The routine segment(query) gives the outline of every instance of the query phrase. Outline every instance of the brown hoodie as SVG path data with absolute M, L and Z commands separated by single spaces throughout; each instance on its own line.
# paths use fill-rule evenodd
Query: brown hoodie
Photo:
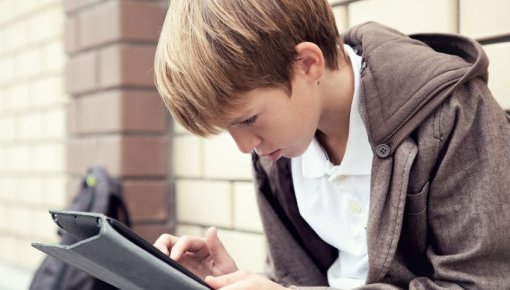
M 372 173 L 370 207 L 367 231 L 369 266 L 366 289 L 510 289 L 510 173 L 510 130 L 509 119 L 493 98 L 486 85 L 488 60 L 482 49 L 475 41 L 456 35 L 432 34 L 406 35 L 375 23 L 367 23 L 350 29 L 344 36 L 344 41 L 358 51 L 363 59 L 361 77 L 361 101 L 360 110 L 374 154 Z M 281 159 L 275 162 L 260 159 L 254 154 L 254 172 L 259 206 L 268 242 L 270 277 L 280 283 L 300 289 L 327 289 L 326 271 L 336 258 L 336 250 L 321 240 L 299 215 L 293 189 L 289 159 Z

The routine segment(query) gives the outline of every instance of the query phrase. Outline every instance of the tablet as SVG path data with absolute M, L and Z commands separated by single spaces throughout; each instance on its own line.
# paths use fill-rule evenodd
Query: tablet
M 152 289 L 157 290 L 161 289 L 190 290 L 203 290 L 211 289 L 207 284 L 191 272 L 173 260 L 135 233 L 129 228 L 115 219 L 96 213 L 69 211 L 50 211 L 54 222 L 63 230 L 74 236 L 79 241 L 70 245 L 33 243 L 32 246 L 60 260 L 84 271 L 120 289 L 132 290 Z

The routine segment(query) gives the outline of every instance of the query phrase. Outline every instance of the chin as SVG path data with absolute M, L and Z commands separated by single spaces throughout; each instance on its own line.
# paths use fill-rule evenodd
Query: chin
M 284 152 L 282 155 L 282 157 L 291 158 L 293 158 L 301 156 L 306 150 L 306 149 L 302 150 L 297 150 Z

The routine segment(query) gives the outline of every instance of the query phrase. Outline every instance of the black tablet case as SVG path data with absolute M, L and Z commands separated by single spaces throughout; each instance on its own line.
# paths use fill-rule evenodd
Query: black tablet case
M 78 268 L 108 283 L 124 290 L 160 289 L 171 290 L 206 290 L 211 288 L 189 271 L 171 259 L 152 245 L 137 235 L 121 223 L 104 215 L 95 213 L 68 211 L 50 211 L 55 223 L 65 231 L 75 236 L 79 240 L 75 244 L 67 245 L 33 243 L 32 246 L 62 261 Z

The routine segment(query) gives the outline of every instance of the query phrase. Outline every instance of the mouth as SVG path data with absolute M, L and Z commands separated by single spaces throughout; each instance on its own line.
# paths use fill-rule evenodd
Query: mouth
M 268 154 L 262 154 L 261 156 L 265 158 L 267 158 L 273 161 L 277 161 L 275 160 L 279 159 L 281 153 L 281 149 L 278 149 Z

